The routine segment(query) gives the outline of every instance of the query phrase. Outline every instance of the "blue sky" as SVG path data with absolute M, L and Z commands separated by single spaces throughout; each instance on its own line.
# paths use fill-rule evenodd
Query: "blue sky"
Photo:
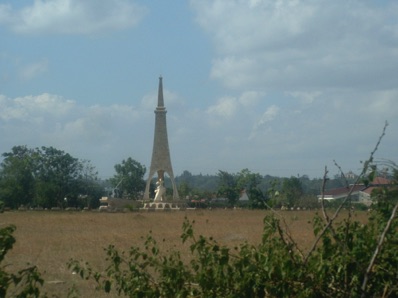
M 149 168 L 152 148 L 154 121 L 159 74 L 163 77 L 170 150 L 175 175 L 187 170 L 195 174 L 216 174 L 219 169 L 234 173 L 246 168 L 256 173 L 280 176 L 303 175 L 320 178 L 326 165 L 332 174 L 337 173 L 332 160 L 337 161 L 345 171 L 358 171 L 377 141 L 385 122 L 389 122 L 387 133 L 376 156 L 398 162 L 398 4 L 394 1 L 304 1 L 292 0 L 266 1 L 210 0 L 174 1 L 92 0 L 12 1 L 0 0 L 0 153 L 7 152 L 15 145 L 53 146 L 79 158 L 91 160 L 103 178 L 113 176 L 115 164 L 130 156 Z

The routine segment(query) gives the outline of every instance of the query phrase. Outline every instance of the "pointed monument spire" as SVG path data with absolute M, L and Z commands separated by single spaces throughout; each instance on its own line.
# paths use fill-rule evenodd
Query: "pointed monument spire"
M 155 124 L 154 139 L 152 156 L 150 169 L 145 191 L 144 196 L 144 200 L 149 200 L 149 189 L 152 178 L 157 172 L 158 180 L 164 182 L 164 175 L 166 172 L 169 176 L 172 184 L 173 190 L 173 199 L 178 199 L 178 193 L 175 182 L 171 163 L 167 132 L 166 117 L 167 110 L 164 106 L 163 90 L 162 77 L 159 77 L 158 101 L 158 105 L 155 110 Z
M 162 78 L 162 76 L 160 76 L 159 79 L 158 96 L 158 107 L 164 107 L 163 89 Z

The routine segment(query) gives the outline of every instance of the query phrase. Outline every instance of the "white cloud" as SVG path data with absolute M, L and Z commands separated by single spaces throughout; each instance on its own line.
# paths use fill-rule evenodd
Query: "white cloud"
M 38 95 L 33 95 L 15 98 L 8 98 L 4 95 L 0 95 L 0 130 L 2 137 L 1 151 L 4 152 L 17 145 L 26 145 L 30 147 L 45 146 L 52 146 L 66 151 L 79 158 L 89 159 L 100 168 L 105 175 L 109 175 L 115 163 L 129 154 L 128 150 L 140 147 L 139 141 L 135 145 L 126 146 L 133 138 L 135 141 L 145 139 L 136 135 L 138 131 L 143 132 L 148 135 L 153 128 L 148 125 L 152 119 L 142 119 L 142 112 L 130 106 L 122 105 L 99 106 L 101 105 L 87 106 L 78 105 L 75 101 L 66 99 L 58 95 L 45 93 Z
M 295 91 L 291 92 L 287 92 L 285 93 L 300 100 L 301 103 L 305 105 L 313 103 L 317 97 L 318 98 L 322 93 L 319 91 L 308 92 L 300 91 Z
M 211 77 L 221 82 L 228 88 L 240 90 L 247 88 L 254 90 L 295 90 L 310 91 L 322 89 L 350 88 L 362 86 L 379 88 L 387 85 L 392 86 L 397 84 L 395 71 L 398 67 L 397 35 L 398 12 L 397 5 L 391 0 L 376 5 L 369 2 L 348 1 L 290 1 L 286 0 L 276 1 L 268 0 L 251 2 L 247 1 L 220 0 L 216 1 L 195 0 L 190 1 L 197 14 L 197 21 L 211 36 L 218 55 L 213 61 Z
M 42 74 L 43 73 L 47 72 L 48 68 L 48 60 L 46 59 L 41 59 L 43 60 L 29 64 L 25 66 L 20 70 L 20 74 L 21 78 L 26 80 L 30 80 Z
M 246 107 L 253 106 L 255 106 L 265 94 L 266 93 L 263 93 L 255 91 L 245 91 L 239 98 L 239 103 Z
M 53 0 L 49 1 L 41 0 L 35 0 L 32 5 L 23 7 L 23 8 L 14 12 L 10 5 L 0 5 L 0 24 L 4 23 L 17 33 L 30 34 L 45 34 L 49 33 L 60 34 L 81 34 L 83 35 L 112 30 L 117 30 L 127 28 L 136 25 L 143 17 L 146 13 L 146 9 L 142 6 L 126 0 L 87 0 L 83 1 L 75 0 Z
M 3 94 L 0 98 L 0 119 L 4 121 L 16 121 L 29 122 L 34 121 L 43 117 L 61 117 L 69 113 L 75 104 L 74 101 L 66 100 L 59 96 L 46 93 L 36 96 L 28 95 L 30 96 L 19 97 L 14 99 L 6 98 Z
M 382 115 L 387 119 L 384 120 L 394 120 L 397 115 L 398 111 L 398 107 L 397 103 L 398 97 L 398 89 L 390 89 L 388 90 L 376 91 L 368 93 L 363 95 L 363 99 L 368 103 L 359 105 L 359 110 L 370 117 Z
M 12 12 L 12 10 L 11 5 L 7 4 L 0 4 L 0 23 L 6 23 L 11 21 L 10 19 Z
M 278 115 L 280 113 L 280 109 L 277 105 L 273 105 L 269 107 L 268 107 L 264 113 L 262 115 L 259 121 L 256 122 L 251 132 L 249 139 L 251 139 L 255 138 L 258 133 L 262 130 L 268 129 L 267 128 L 268 123 L 273 121 Z
M 275 117 L 278 115 L 280 108 L 274 105 L 272 105 L 265 111 L 259 123 L 259 124 L 263 124 L 267 122 L 269 122 L 275 119 Z
M 217 118 L 229 119 L 233 117 L 237 111 L 238 107 L 238 102 L 236 98 L 230 97 L 226 97 L 219 99 L 216 105 L 213 105 L 208 108 L 206 112 L 210 116 L 219 119 Z
M 206 114 L 208 117 L 210 124 L 216 124 L 227 123 L 232 120 L 242 122 L 242 117 L 252 116 L 249 114 L 252 113 L 252 109 L 256 109 L 258 105 L 261 100 L 265 95 L 265 93 L 254 91 L 246 91 L 241 94 L 237 97 L 227 96 L 219 98 L 216 104 L 209 106 L 206 110 Z
M 386 157 L 397 156 L 394 151 L 397 127 L 398 111 L 396 87 L 398 83 L 397 71 L 398 67 L 398 6 L 394 1 L 368 2 L 338 0 L 334 1 L 256 0 L 250 1 L 228 0 L 192 0 L 191 5 L 195 12 L 197 22 L 206 32 L 213 43 L 216 54 L 212 61 L 210 77 L 225 86 L 225 97 L 238 98 L 236 114 L 219 125 L 238 124 L 232 129 L 218 127 L 218 134 L 221 130 L 225 144 L 218 143 L 217 149 L 223 152 L 222 157 L 239 155 L 232 148 L 240 148 L 246 165 L 252 164 L 255 169 L 261 162 L 274 169 L 283 169 L 294 173 L 293 168 L 301 164 L 300 172 L 319 166 L 318 171 L 322 172 L 322 165 L 336 159 L 355 170 L 360 159 L 366 158 L 380 133 L 385 120 L 391 122 L 386 137 L 386 147 L 378 153 Z M 260 94 L 252 103 L 236 94 L 250 94 L 251 91 Z
M 226 57 L 217 59 L 213 61 L 213 66 L 211 72 L 211 77 L 214 79 L 222 79 L 223 83 L 227 86 L 231 88 L 235 88 L 243 86 L 247 86 L 250 87 L 253 79 L 251 71 L 256 68 L 256 62 L 254 59 L 245 57 L 238 58 L 233 56 L 228 56 Z

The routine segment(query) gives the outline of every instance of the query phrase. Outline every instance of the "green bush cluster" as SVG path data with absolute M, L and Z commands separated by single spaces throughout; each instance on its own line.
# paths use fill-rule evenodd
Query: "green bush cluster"
M 313 222 L 315 235 L 320 237 L 320 244 L 308 252 L 301 251 L 291 236 L 278 215 L 269 215 L 264 218 L 264 229 L 261 243 L 257 245 L 243 243 L 235 248 L 231 248 L 221 245 L 214 239 L 194 234 L 193 222 L 186 219 L 183 225 L 181 239 L 192 254 L 190 262 L 184 262 L 181 257 L 181 251 L 161 252 L 158 244 L 151 234 L 148 235 L 143 248 L 133 247 L 127 253 L 118 251 L 112 244 L 106 250 L 109 267 L 103 272 L 96 272 L 89 264 L 71 260 L 68 267 L 80 274 L 82 278 L 95 280 L 100 290 L 130 297 L 362 297 L 398 297 L 398 253 L 396 249 L 398 241 L 398 226 L 396 221 L 392 221 L 377 257 L 368 273 L 372 257 L 378 246 L 380 236 L 389 220 L 376 208 L 371 215 L 367 224 L 361 224 L 349 216 L 337 225 L 331 225 L 325 230 L 328 223 L 322 216 L 316 216 Z
M 44 282 L 36 266 L 32 266 L 22 269 L 15 273 L 7 271 L 7 265 L 2 264 L 8 251 L 11 250 L 15 242 L 15 239 L 12 234 L 15 230 L 15 226 L 10 225 L 0 229 L 0 297 L 15 297 L 19 298 L 32 297 L 40 297 L 40 289 Z

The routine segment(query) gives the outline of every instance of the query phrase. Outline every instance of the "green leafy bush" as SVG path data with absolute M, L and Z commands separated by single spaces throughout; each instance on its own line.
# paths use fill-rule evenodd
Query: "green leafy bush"
M 29 297 L 40 297 L 40 288 L 44 282 L 36 266 L 31 266 L 21 270 L 16 273 L 8 272 L 6 269 L 7 266 L 2 264 L 8 251 L 11 250 L 15 242 L 15 239 L 12 234 L 15 230 L 15 226 L 11 225 L 0 229 L 0 297 L 16 297 L 20 298 Z
M 182 261 L 180 251 L 162 253 L 155 239 L 150 234 L 146 237 L 144 248 L 132 247 L 128 253 L 120 252 L 112 245 L 107 248 L 109 266 L 104 273 L 97 272 L 88 265 L 74 260 L 69 263 L 70 268 L 79 273 L 84 279 L 93 279 L 98 283 L 98 288 L 106 292 L 115 292 L 132 297 L 332 297 L 394 297 L 398 295 L 396 281 L 398 277 L 397 225 L 395 221 L 389 229 L 388 236 L 383 241 L 383 246 L 369 273 L 368 269 L 379 241 L 381 232 L 387 223 L 380 216 L 379 211 L 375 209 L 367 224 L 361 224 L 348 217 L 338 225 L 331 226 L 322 234 L 321 243 L 312 251 L 305 253 L 301 251 L 283 226 L 283 222 L 275 215 L 265 216 L 262 242 L 257 246 L 244 243 L 232 249 L 219 244 L 214 239 L 194 234 L 193 223 L 186 219 L 183 225 L 182 242 L 189 243 L 189 249 L 192 254 L 192 259 L 188 264 Z M 325 220 L 318 215 L 314 221 L 314 231 L 318 236 L 325 227 Z M 369 279 L 363 289 L 365 277 Z
M 368 224 L 362 224 L 352 219 L 351 214 L 339 224 L 334 224 L 318 215 L 314 219 L 314 234 L 319 237 L 321 243 L 306 253 L 300 250 L 284 225 L 284 221 L 276 214 L 265 216 L 262 242 L 256 246 L 245 243 L 232 249 L 218 244 L 216 240 L 199 235 L 195 236 L 192 222 L 185 220 L 181 237 L 183 243 L 189 243 L 189 249 L 192 254 L 192 260 L 186 265 L 182 260 L 180 251 L 167 252 L 162 254 L 156 241 L 150 233 L 146 238 L 144 248 L 132 247 L 128 253 L 119 252 L 114 246 L 109 246 L 107 250 L 109 265 L 105 273 L 96 272 L 87 264 L 82 265 L 79 261 L 71 261 L 69 265 L 85 279 L 93 278 L 98 284 L 98 288 L 108 292 L 113 290 L 130 297 L 332 297 L 394 297 L 398 295 L 396 281 L 398 277 L 398 252 L 396 248 L 398 241 L 398 225 L 394 220 L 398 205 L 390 205 L 389 211 L 390 217 L 386 217 L 386 210 L 378 208 L 376 203 L 376 208 L 371 212 Z M 376 259 L 372 260 L 377 250 Z

